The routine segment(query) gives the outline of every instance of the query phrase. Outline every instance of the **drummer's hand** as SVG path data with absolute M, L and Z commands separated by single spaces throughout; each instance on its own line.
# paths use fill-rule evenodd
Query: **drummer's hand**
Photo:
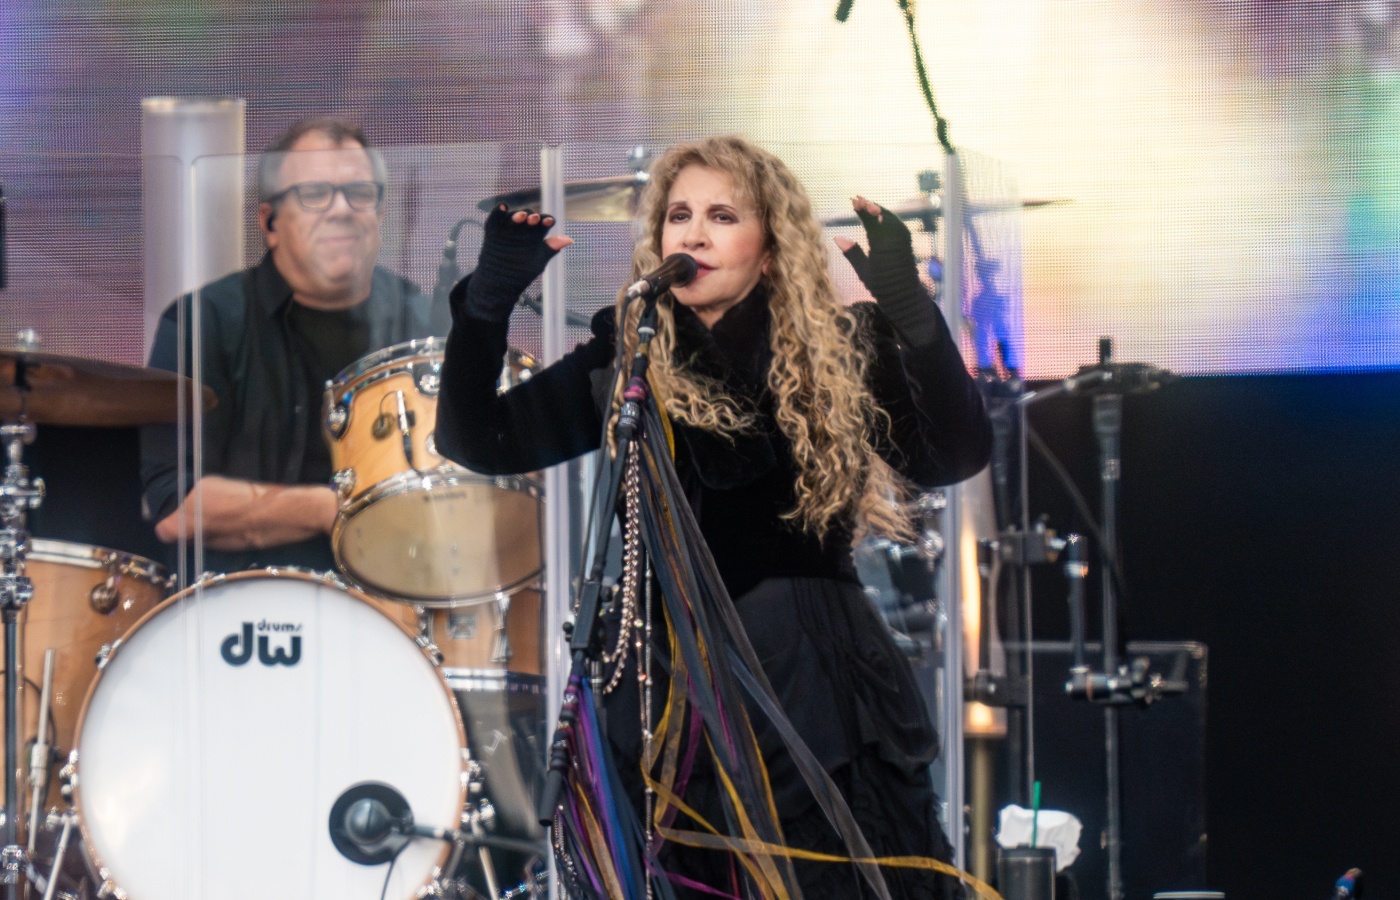
M 519 296 L 543 271 L 555 254 L 574 243 L 567 235 L 547 236 L 555 221 L 553 217 L 528 210 L 509 211 L 502 203 L 489 214 L 483 228 L 483 241 L 476 270 L 454 288 L 451 298 L 454 305 L 461 304 L 467 313 L 477 318 L 500 322 L 506 321 Z
M 852 201 L 852 206 L 865 229 L 871 250 L 868 257 L 863 249 L 852 240 L 842 237 L 833 239 L 860 279 L 878 301 L 894 292 L 902 293 L 920 284 L 909 230 L 900 218 L 867 198 L 856 196 Z

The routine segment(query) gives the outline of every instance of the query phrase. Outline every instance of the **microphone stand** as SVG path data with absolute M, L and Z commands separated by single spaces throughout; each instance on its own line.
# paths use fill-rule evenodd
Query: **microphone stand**
M 443 250 L 431 299 L 435 308 L 445 300 L 460 274 L 456 264 L 458 241 L 461 229 L 474 220 L 470 218 L 458 219 L 450 229 L 448 238 Z
M 1087 572 L 1080 539 L 1071 537 L 1065 573 L 1069 581 L 1075 659 L 1065 688 L 1067 695 L 1104 706 L 1106 805 L 1104 844 L 1108 856 L 1107 900 L 1122 900 L 1124 892 L 1122 873 L 1122 823 L 1120 726 L 1122 706 L 1135 703 L 1145 708 L 1163 696 L 1185 693 L 1186 684 L 1151 672 L 1145 657 L 1125 666 L 1120 660 L 1118 621 L 1119 605 L 1116 564 L 1119 559 L 1117 529 L 1121 470 L 1122 398 L 1133 387 L 1155 388 L 1156 383 L 1139 385 L 1125 375 L 1154 374 L 1145 367 L 1113 363 L 1111 339 L 1100 339 L 1098 367 L 1083 370 L 1064 385 L 1070 391 L 1093 384 L 1091 423 L 1097 440 L 1101 495 L 1100 513 L 1102 617 L 1102 670 L 1095 672 L 1084 662 L 1083 603 L 1083 580 Z
M 638 343 L 615 432 L 617 452 L 608 465 L 606 486 L 595 508 L 591 561 L 588 576 L 581 586 L 578 610 L 572 628 L 565 626 L 570 639 L 571 666 L 552 744 L 550 762 L 537 811 L 538 822 L 547 829 L 553 824 L 569 763 L 568 740 L 573 731 L 581 701 L 580 686 L 590 664 L 599 662 L 602 648 L 602 590 L 612 513 L 620 497 L 628 450 L 638 435 L 643 405 L 649 395 L 646 373 L 648 365 L 647 348 L 656 328 L 656 298 L 648 295 L 638 329 Z

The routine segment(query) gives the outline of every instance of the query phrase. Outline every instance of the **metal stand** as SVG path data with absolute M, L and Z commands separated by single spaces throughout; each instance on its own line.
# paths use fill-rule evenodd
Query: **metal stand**
M 0 873 L 8 900 L 19 900 L 20 878 L 26 862 L 26 852 L 19 842 L 19 780 L 21 776 L 19 744 L 19 695 L 21 679 L 17 670 L 20 663 L 19 636 L 19 615 L 33 595 L 33 584 L 25 574 L 25 560 L 29 547 L 26 514 L 40 505 L 45 494 L 42 480 L 29 481 L 27 468 L 22 464 L 23 446 L 34 441 L 37 429 L 22 413 L 20 423 L 0 425 L 0 440 L 4 443 L 8 461 L 0 488 L 0 611 L 3 615 L 5 638 L 4 673 L 5 703 L 5 759 L 6 771 L 4 829 L 5 846 L 0 851 Z M 23 371 L 16 371 L 16 384 L 23 386 Z
M 573 729 L 581 699 L 579 686 L 591 663 L 599 660 L 601 649 L 602 582 L 606 564 L 611 515 L 622 490 L 624 468 L 629 448 L 639 432 L 643 403 L 650 392 L 645 379 L 648 362 L 646 350 L 655 333 L 656 301 L 649 296 L 638 326 L 639 340 L 616 429 L 616 454 L 608 468 L 606 487 L 595 506 L 594 528 L 590 543 L 592 554 L 588 577 L 581 586 L 577 616 L 570 632 L 571 669 L 551 746 L 550 763 L 537 811 L 540 824 L 547 828 L 553 824 L 569 763 L 568 736 Z
M 1100 516 L 1102 612 L 1102 669 L 1094 673 L 1084 661 L 1083 579 L 1087 572 L 1082 553 L 1082 539 L 1071 537 L 1065 571 L 1070 583 L 1071 621 L 1074 661 L 1065 690 L 1070 696 L 1104 705 L 1106 816 L 1104 843 L 1108 861 L 1107 900 L 1122 900 L 1124 893 L 1122 874 L 1122 835 L 1120 730 L 1121 707 L 1130 703 L 1146 706 L 1167 695 L 1184 693 L 1186 686 L 1152 673 L 1145 658 L 1124 666 L 1119 655 L 1118 610 L 1118 541 L 1116 533 L 1121 467 L 1122 397 L 1151 374 L 1147 367 L 1113 364 L 1110 339 L 1100 340 L 1098 365 L 1074 376 L 1080 385 L 1093 384 L 1092 423 L 1098 446 L 1101 504 Z

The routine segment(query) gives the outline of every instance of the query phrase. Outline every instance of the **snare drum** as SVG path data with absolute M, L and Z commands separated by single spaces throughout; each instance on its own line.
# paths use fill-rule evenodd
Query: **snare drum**
M 444 340 L 432 338 L 401 344 L 373 353 L 341 373 L 326 391 L 324 423 L 342 506 L 331 536 L 337 563 L 352 580 L 372 591 L 422 605 L 438 606 L 510 592 L 534 580 L 541 568 L 541 489 L 527 477 L 489 477 L 476 474 L 443 459 L 436 451 L 433 435 Z M 523 371 L 529 359 L 516 354 L 506 372 Z
M 365 781 L 383 782 L 404 794 L 415 822 L 443 829 L 457 829 L 464 808 L 466 748 L 463 726 L 439 668 L 405 628 L 360 593 L 323 577 L 269 569 L 218 577 L 190 588 L 158 607 L 124 636 L 94 682 L 82 711 L 75 754 L 76 804 L 85 841 L 98 870 L 113 887 L 141 900 L 245 900 L 250 897 L 347 898 L 410 897 L 435 880 L 450 848 L 433 840 L 413 839 L 390 867 L 359 865 L 338 853 L 330 837 L 330 809 L 349 787 Z
M 97 658 L 128 629 L 169 595 L 170 579 L 164 567 L 142 557 L 105 548 L 57 540 L 34 539 L 26 561 L 26 572 L 35 589 L 22 614 L 20 658 L 21 736 L 25 743 L 36 739 L 45 650 L 56 650 L 49 709 L 51 728 L 46 740 L 60 758 L 71 749 L 82 702 L 97 671 Z M 46 807 L 60 801 L 58 780 L 49 775 Z M 27 810 L 32 796 L 27 785 L 21 796 L 22 807 Z M 0 711 L 4 710 L 4 698 L 0 696 Z M 21 820 L 27 828 L 28 815 Z

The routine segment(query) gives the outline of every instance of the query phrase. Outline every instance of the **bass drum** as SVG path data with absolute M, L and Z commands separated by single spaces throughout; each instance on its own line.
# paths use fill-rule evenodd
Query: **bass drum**
M 408 898 L 435 883 L 450 847 L 420 838 L 407 844 L 392 865 L 362 865 L 344 857 L 331 841 L 331 808 L 349 787 L 378 781 L 402 792 L 417 823 L 444 829 L 458 828 L 465 801 L 466 739 L 452 696 L 434 660 L 406 629 L 363 595 L 323 576 L 269 569 L 217 577 L 192 587 L 162 604 L 127 633 L 105 663 L 84 704 L 77 735 L 75 803 L 86 846 L 108 889 L 142 900 L 246 900 L 251 897 L 292 897 L 320 900 Z

